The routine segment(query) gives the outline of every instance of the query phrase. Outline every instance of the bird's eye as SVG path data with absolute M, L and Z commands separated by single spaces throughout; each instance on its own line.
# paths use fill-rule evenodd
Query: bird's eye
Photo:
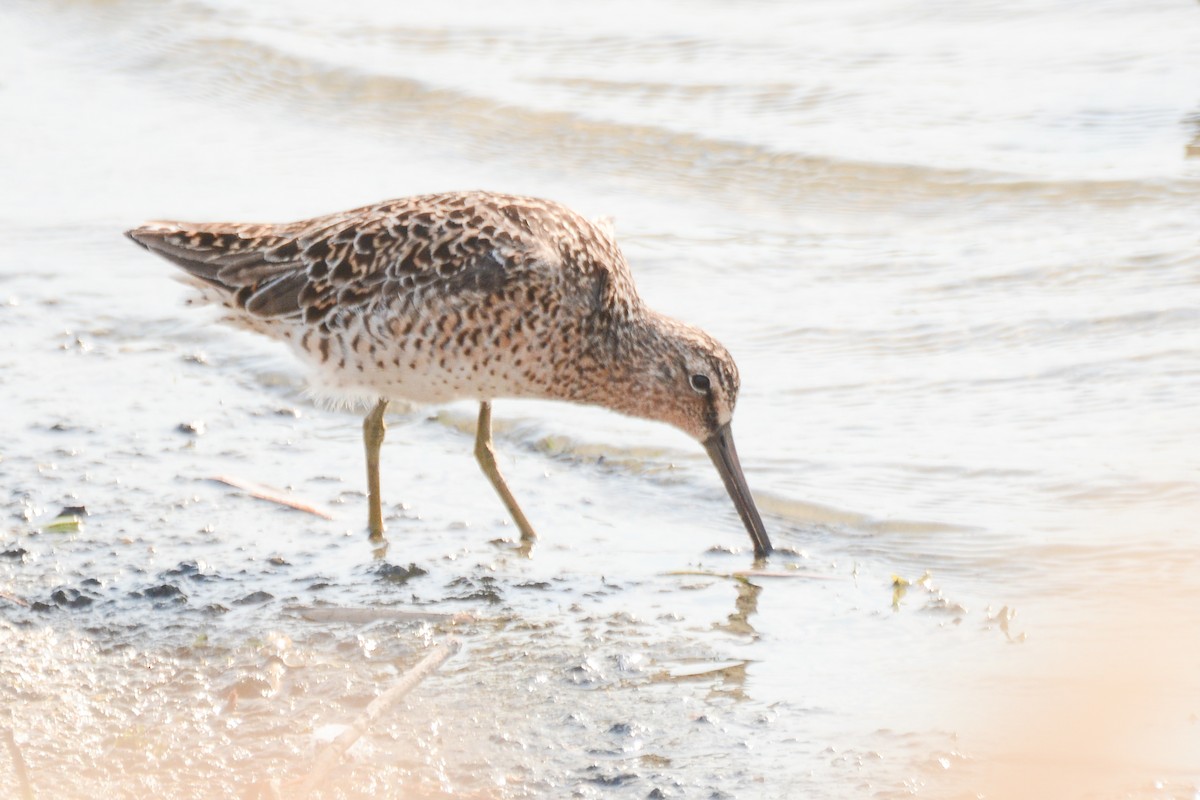
M 693 389 L 699 393 L 704 394 L 708 393 L 711 387 L 710 379 L 706 375 L 700 374 L 695 374 L 690 377 L 690 384 Z

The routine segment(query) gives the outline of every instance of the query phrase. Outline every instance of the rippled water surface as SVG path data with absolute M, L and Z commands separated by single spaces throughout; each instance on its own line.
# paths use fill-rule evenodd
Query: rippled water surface
M 37 797 L 292 797 L 329 725 L 346 725 L 434 645 L 455 638 L 463 649 L 384 716 L 321 785 L 322 797 L 1194 798 L 1200 791 L 1200 415 L 1200 83 L 1200 8 L 1189 2 L 776 2 L 457 3 L 418 8 L 397 2 L 15 2 L 0 9 L 0 432 L 0 796 L 20 796 L 22 766 Z M 367 546 L 359 414 L 313 404 L 303 371 L 279 345 L 212 324 L 211 315 L 185 307 L 169 267 L 131 246 L 120 231 L 148 218 L 291 220 L 405 194 L 483 187 L 556 198 L 592 216 L 611 216 L 648 303 L 712 331 L 739 360 L 738 450 L 779 553 L 755 576 L 742 526 L 702 450 L 680 433 L 593 409 L 501 400 L 495 405 L 501 466 L 542 538 L 528 559 L 472 456 L 473 407 L 396 409 L 382 457 L 389 549 Z M 329 520 L 250 497 L 214 477 L 266 484 L 329 512 Z M 80 526 L 53 524 L 61 508 L 83 506 Z M 377 619 L 340 621 L 339 610 L 374 608 Z

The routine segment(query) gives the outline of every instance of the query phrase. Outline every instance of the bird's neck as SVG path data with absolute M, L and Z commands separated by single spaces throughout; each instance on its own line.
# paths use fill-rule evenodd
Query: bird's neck
M 567 359 L 559 364 L 549 394 L 555 399 L 602 406 L 627 415 L 648 418 L 663 385 L 659 366 L 666 362 L 682 323 L 648 309 L 638 308 L 619 319 L 597 318 L 583 334 L 577 357 Z

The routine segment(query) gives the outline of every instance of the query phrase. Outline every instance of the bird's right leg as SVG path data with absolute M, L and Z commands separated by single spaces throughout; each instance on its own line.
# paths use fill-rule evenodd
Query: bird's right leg
M 387 400 L 381 398 L 372 410 L 365 418 L 363 424 L 363 434 L 366 457 L 368 491 L 370 539 L 375 540 L 383 539 L 384 528 L 382 518 L 380 483 L 380 449 L 385 437 L 386 426 L 384 418 L 388 404 Z
M 521 541 L 528 546 L 537 538 L 534 530 L 517 503 L 499 469 L 496 461 L 491 432 L 491 405 L 489 401 L 481 402 L 477 426 L 477 436 L 475 446 L 475 455 L 483 471 L 490 481 L 521 532 Z

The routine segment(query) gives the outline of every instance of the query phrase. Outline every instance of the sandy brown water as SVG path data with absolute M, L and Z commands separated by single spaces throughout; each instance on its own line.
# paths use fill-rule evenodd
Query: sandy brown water
M 393 5 L 212 3 L 17 2 L 0 10 L 0 412 L 0 729 L 12 731 L 38 797 L 229 797 L 307 773 L 321 727 L 346 723 L 434 644 L 455 636 L 464 648 L 385 717 L 324 787 L 327 797 L 1193 798 L 1200 789 L 1199 480 L 1195 397 L 1200 395 L 1200 261 L 1195 250 L 1198 9 L 1175 3 L 934 6 L 893 2 L 720 5 L 617 4 L 606 11 L 470 4 L 412 14 Z M 381 557 L 366 542 L 359 415 L 311 403 L 302 370 L 279 345 L 218 327 L 183 302 L 169 269 L 128 244 L 120 231 L 149 217 L 289 220 L 413 192 L 476 187 L 545 195 L 615 221 L 648 303 L 709 328 L 738 358 L 744 388 L 735 421 L 740 454 L 780 555 L 768 565 L 783 577 L 722 578 L 751 565 L 747 537 L 702 450 L 679 433 L 589 409 L 501 401 L 495 406 L 501 465 L 543 539 L 527 559 L 513 545 L 514 530 L 471 457 L 474 411 L 468 404 L 393 413 L 382 462 L 391 546 Z M 455 622 L 311 622 L 303 609 L 356 607 L 470 615 Z M 245 496 L 214 476 L 266 483 L 331 511 L 331 521 Z M 13 757 L 0 745 L 0 796 L 19 796 Z M 48 529 L 62 506 L 86 506 L 80 530 Z

